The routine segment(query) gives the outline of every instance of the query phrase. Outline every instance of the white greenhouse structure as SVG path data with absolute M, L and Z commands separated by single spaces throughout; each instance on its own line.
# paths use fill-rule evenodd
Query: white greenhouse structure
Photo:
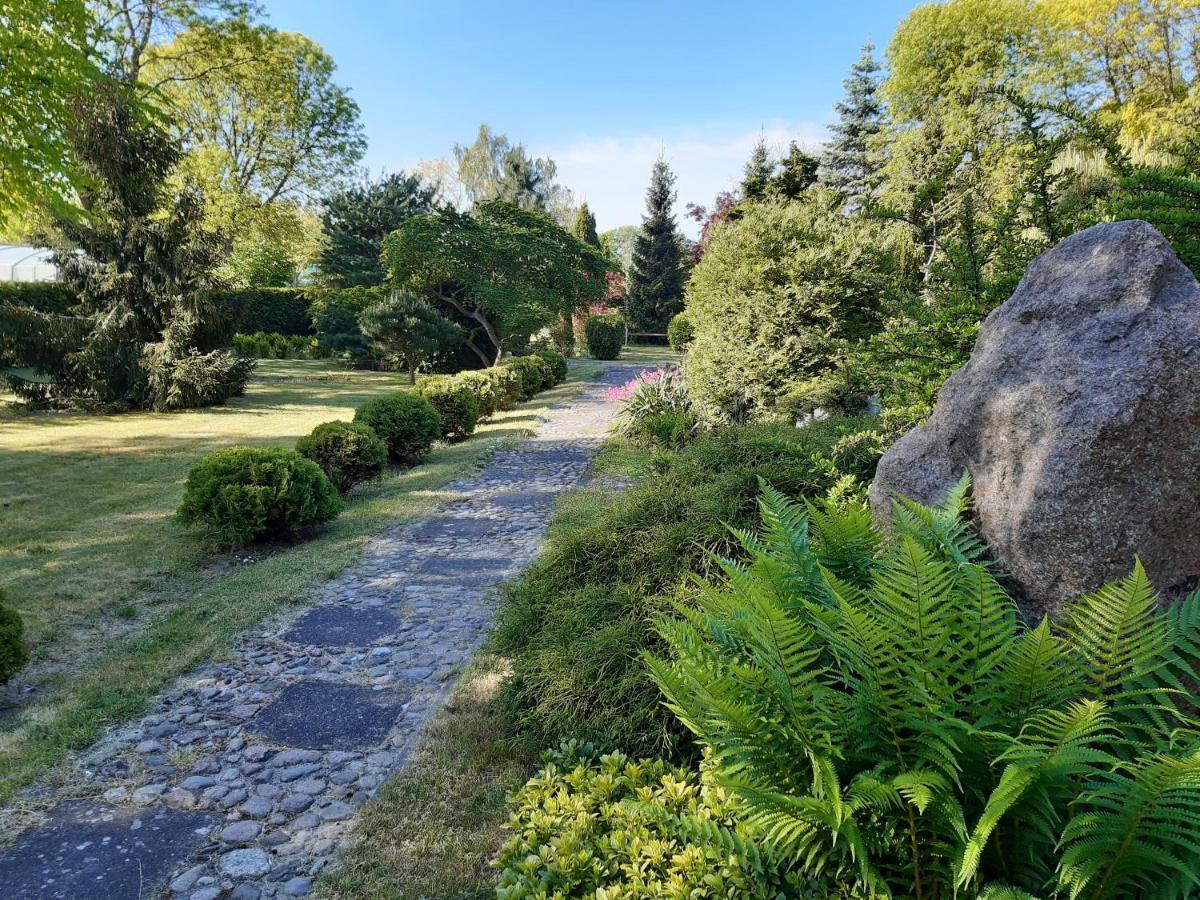
M 51 282 L 57 280 L 57 269 L 50 261 L 51 251 L 43 248 L 5 244 L 0 244 L 0 282 Z

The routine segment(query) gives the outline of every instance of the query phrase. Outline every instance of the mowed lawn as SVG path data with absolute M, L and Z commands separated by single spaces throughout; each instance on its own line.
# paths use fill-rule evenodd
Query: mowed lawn
M 372 397 L 407 387 L 402 375 L 341 370 L 321 361 L 264 361 L 244 396 L 224 407 L 182 413 L 102 415 L 0 412 L 0 584 L 25 619 L 33 652 L 31 664 L 6 691 L 0 712 L 0 801 L 62 760 L 70 750 L 88 747 L 107 725 L 137 713 L 165 683 L 221 651 L 234 636 L 284 605 L 309 599 L 315 587 L 354 560 L 370 537 L 400 521 L 425 515 L 449 497 L 439 489 L 479 465 L 497 444 L 519 437 L 535 422 L 537 410 L 569 394 L 596 367 L 576 363 L 568 383 L 483 425 L 468 442 L 436 449 L 421 466 L 390 474 L 353 492 L 342 515 L 310 542 L 217 555 L 174 517 L 187 471 L 206 452 L 232 445 L 288 446 L 318 423 L 352 417 L 355 406 Z

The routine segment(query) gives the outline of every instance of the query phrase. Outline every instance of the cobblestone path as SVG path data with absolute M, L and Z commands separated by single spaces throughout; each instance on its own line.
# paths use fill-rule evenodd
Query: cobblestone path
M 613 413 L 601 395 L 640 370 L 636 365 L 611 364 L 573 398 L 549 410 L 532 436 L 496 454 L 481 472 L 446 489 L 464 498 L 444 508 L 437 517 L 399 527 L 372 541 L 360 562 L 324 586 L 320 600 L 284 626 L 247 634 L 226 660 L 203 667 L 163 696 L 151 714 L 107 738 L 65 789 L 35 788 L 30 795 L 54 800 L 0 857 L 0 892 L 6 900 L 170 897 L 202 900 L 305 896 L 315 875 L 331 862 L 357 808 L 403 765 L 423 726 L 444 699 L 456 674 L 483 639 L 490 622 L 496 583 L 516 573 L 534 557 L 555 496 L 580 483 Z

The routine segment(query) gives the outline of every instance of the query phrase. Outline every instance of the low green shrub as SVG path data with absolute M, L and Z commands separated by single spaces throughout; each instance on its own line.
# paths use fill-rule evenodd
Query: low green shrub
M 1052 625 L 1046 618 L 1026 624 L 986 559 L 986 549 L 967 524 L 969 481 L 965 477 L 938 509 L 899 503 L 888 542 L 875 528 L 865 502 L 802 503 L 765 490 L 760 535 L 743 538 L 740 562 L 723 562 L 721 579 L 700 593 L 686 617 L 662 616 L 657 627 L 669 653 L 649 662 L 669 705 L 696 735 L 712 761 L 711 780 L 739 797 L 752 842 L 787 860 L 798 875 L 843 878 L 848 890 L 835 896 L 1124 899 L 1192 896 L 1200 861 L 1200 715 L 1192 695 L 1200 659 L 1200 591 L 1165 609 L 1139 561 L 1132 574 L 1068 605 Z M 527 879 L 555 871 L 553 862 L 530 862 Z
M 685 352 L 694 337 L 694 327 L 686 312 L 682 312 L 675 315 L 670 321 L 667 329 L 668 343 L 671 349 L 677 352 Z
M 414 464 L 424 457 L 442 434 L 442 426 L 438 412 L 426 398 L 410 393 L 400 392 L 368 401 L 356 409 L 354 421 L 372 428 L 387 445 L 390 457 L 395 463 Z
M 474 432 L 479 415 L 479 404 L 471 388 L 454 376 L 435 376 L 424 379 L 418 386 L 417 393 L 431 404 L 438 413 L 441 427 L 441 437 L 450 442 L 462 441 Z
M 295 451 L 276 448 L 231 447 L 213 452 L 192 467 L 187 478 L 179 513 L 183 521 L 201 525 L 215 544 L 237 548 L 259 540 L 293 540 L 308 535 L 320 524 L 336 516 L 341 509 L 336 490 L 318 466 Z
M 619 315 L 613 314 L 590 315 L 585 326 L 585 336 L 588 354 L 594 359 L 603 360 L 614 360 L 618 358 L 625 340 L 625 323 Z
M 534 355 L 545 361 L 550 367 L 554 383 L 551 386 L 563 383 L 568 377 L 568 366 L 566 358 L 563 354 L 551 349 L 543 349 L 534 351 Z
M 521 378 L 521 387 L 520 400 L 529 400 L 548 387 L 553 384 L 553 373 L 548 363 L 539 357 L 535 356 L 522 356 L 507 358 L 500 364 L 516 372 Z
M 242 395 L 255 367 L 255 362 L 224 350 L 215 350 L 205 353 L 192 349 L 180 355 L 173 355 L 169 344 L 159 343 L 149 346 L 144 356 L 153 408 L 159 411 L 171 411 L 221 405 L 231 398 Z
M 611 392 L 612 399 L 620 399 L 621 408 L 616 417 L 616 424 L 625 435 L 650 439 L 671 430 L 669 423 L 687 422 L 688 431 L 697 423 L 689 392 L 680 369 L 674 365 L 640 373 L 637 377 Z M 656 422 L 649 428 L 645 427 L 647 420 L 653 418 Z
M 388 446 L 371 428 L 365 424 L 334 421 L 317 425 L 310 434 L 297 440 L 296 448 L 299 453 L 318 465 L 338 491 L 344 493 L 356 484 L 378 476 L 385 470 L 388 459 Z
M 233 338 L 233 349 L 243 357 L 254 359 L 309 359 L 320 358 L 323 354 L 316 340 L 308 336 L 296 335 L 289 336 L 276 333 L 257 332 L 253 334 L 235 334 Z
M 478 419 L 484 419 L 492 417 L 499 407 L 499 390 L 497 381 L 485 370 L 467 370 L 453 376 L 453 381 L 470 391 L 475 398 L 478 408 Z
M 496 386 L 497 410 L 507 410 L 513 408 L 520 400 L 523 387 L 523 380 L 519 372 L 509 366 L 497 365 L 481 371 L 491 379 Z
M 667 411 L 648 415 L 641 420 L 638 426 L 638 436 L 656 446 L 666 449 L 678 449 L 684 446 L 691 438 L 697 426 L 696 420 L 686 412 Z
M 20 615 L 7 604 L 5 594 L 0 589 L 0 685 L 7 684 L 23 666 L 28 658 L 28 651 L 23 641 L 24 625 Z
M 691 897 L 799 898 L 805 885 L 776 861 L 750 843 L 740 804 L 729 791 L 712 786 L 703 775 L 653 759 L 633 760 L 619 752 L 597 757 L 591 747 L 569 745 L 543 756 L 543 768 L 515 794 L 510 824 L 513 836 L 501 851 L 495 865 L 501 873 L 496 895 L 501 900 L 554 897 L 686 898 Z
M 737 545 L 727 526 L 748 527 L 754 523 L 761 479 L 795 495 L 820 496 L 843 477 L 828 451 L 837 440 L 863 426 L 859 419 L 822 422 L 819 429 L 762 425 L 731 427 L 701 433 L 680 453 L 666 454 L 662 470 L 623 493 L 585 491 L 579 502 L 594 504 L 586 516 L 571 516 L 572 527 L 551 528 L 542 554 L 518 579 L 505 585 L 493 637 L 494 649 L 512 659 L 513 673 L 501 689 L 500 700 L 521 746 L 536 750 L 569 739 L 587 740 L 605 749 L 620 748 L 640 756 L 686 753 L 688 745 L 684 730 L 664 707 L 638 656 L 639 650 L 661 646 L 652 626 L 653 616 L 689 590 L 691 574 L 712 571 L 708 551 L 735 554 Z M 559 516 L 571 515 L 571 501 Z

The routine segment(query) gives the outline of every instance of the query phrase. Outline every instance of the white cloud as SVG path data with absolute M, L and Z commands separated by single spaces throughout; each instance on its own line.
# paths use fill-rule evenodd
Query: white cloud
M 551 157 L 558 165 L 558 181 L 573 190 L 578 201 L 586 201 L 597 218 L 601 232 L 625 224 L 639 224 L 645 209 L 645 193 L 654 161 L 663 154 L 677 177 L 677 216 L 683 230 L 694 237 L 698 229 L 696 223 L 684 217 L 687 202 L 711 205 L 716 194 L 739 184 L 743 167 L 761 136 L 778 156 L 783 154 L 791 140 L 812 151 L 827 137 L 823 125 L 775 123 L 758 128 L 730 127 L 697 133 L 625 138 L 584 138 L 559 146 L 530 146 L 533 155 Z

